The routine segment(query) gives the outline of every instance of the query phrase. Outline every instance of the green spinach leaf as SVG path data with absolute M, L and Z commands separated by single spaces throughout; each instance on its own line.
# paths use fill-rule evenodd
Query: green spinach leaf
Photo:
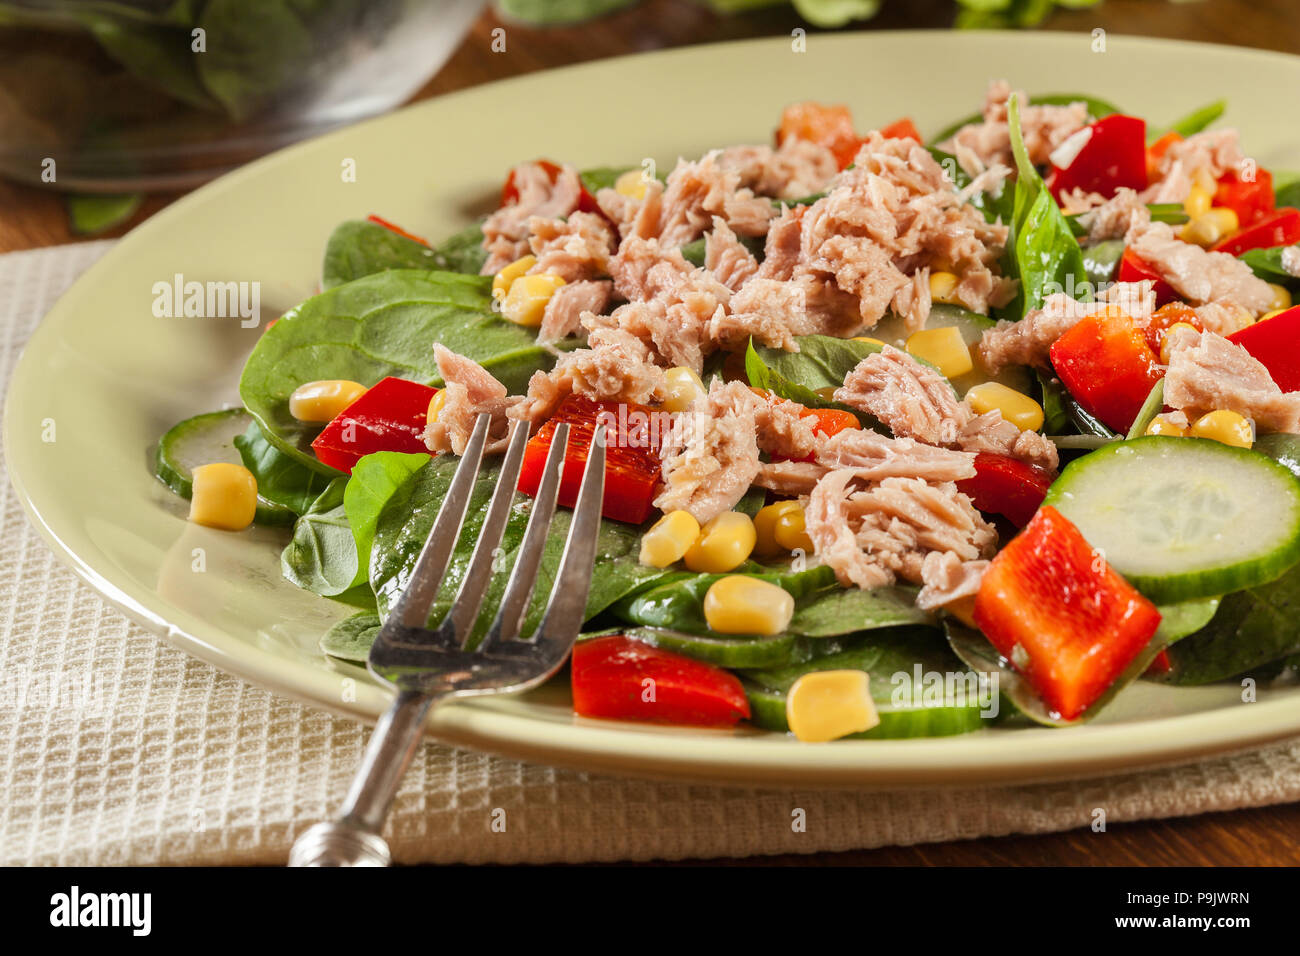
M 340 621 L 331 627 L 320 640 L 319 646 L 324 653 L 332 657 L 363 664 L 368 660 L 369 650 L 377 636 L 382 623 L 376 613 L 364 611 Z
M 233 442 L 244 465 L 256 478 L 259 496 L 301 515 L 306 513 L 331 482 L 339 476 L 334 470 L 319 464 L 311 468 L 298 459 L 283 452 L 267 440 L 259 425 L 254 420 L 244 433 L 235 437 Z
M 1069 292 L 1082 299 L 1088 298 L 1087 276 L 1081 251 L 1069 225 L 1028 156 L 1023 139 L 1017 98 L 1013 96 L 1009 103 L 1008 116 L 1012 147 L 1018 170 L 1008 248 L 1012 249 L 1011 262 L 1013 275 L 1021 281 L 1018 296 L 1009 311 L 1012 316 L 1020 319 L 1031 310 L 1040 306 L 1048 290 Z
M 1218 119 L 1223 114 L 1227 107 L 1227 100 L 1218 100 L 1197 109 L 1176 121 L 1166 128 L 1151 130 L 1148 134 L 1148 140 L 1152 141 L 1169 132 L 1175 132 L 1185 138 L 1202 131 Z
M 1110 284 L 1116 277 L 1125 246 L 1122 239 L 1104 241 L 1081 248 L 1086 279 L 1097 289 Z
M 522 393 L 532 372 L 551 368 L 554 355 L 536 343 L 534 332 L 501 319 L 491 311 L 490 278 L 442 272 L 394 270 L 363 277 L 326 291 L 291 310 L 263 334 L 246 363 L 239 387 L 246 410 L 258 421 L 270 443 L 310 467 L 316 461 L 309 444 L 320 428 L 299 422 L 289 413 L 288 398 L 301 383 L 324 379 L 348 379 L 370 385 L 390 375 L 430 384 L 441 383 L 431 348 L 438 342 L 481 363 L 515 393 Z
M 1289 246 L 1278 246 L 1269 248 L 1249 250 L 1239 257 L 1243 261 L 1252 269 L 1256 276 L 1266 281 L 1291 287 L 1300 286 L 1300 278 L 1287 271 L 1282 264 L 1282 253 Z
M 1214 617 L 1204 627 L 1169 648 L 1172 668 L 1167 680 L 1178 685 L 1197 685 L 1228 679 L 1300 651 L 1300 566 L 1295 566 L 1273 582 L 1224 596 Z

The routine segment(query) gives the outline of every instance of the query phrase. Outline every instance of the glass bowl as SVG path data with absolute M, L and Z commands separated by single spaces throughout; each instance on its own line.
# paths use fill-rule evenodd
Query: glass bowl
M 284 144 L 389 110 L 407 100 L 451 55 L 483 6 L 483 0 L 0 0 L 0 174 L 19 181 L 79 192 L 117 192 L 190 187 Z

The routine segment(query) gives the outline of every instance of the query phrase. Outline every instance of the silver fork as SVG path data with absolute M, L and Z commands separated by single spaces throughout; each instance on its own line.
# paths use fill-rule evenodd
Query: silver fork
M 518 554 L 493 623 L 475 650 L 465 649 L 492 576 L 494 559 L 507 525 L 529 430 L 517 421 L 513 425 L 500 477 L 465 574 L 448 614 L 436 629 L 427 628 L 427 619 L 456 545 L 481 463 L 490 419 L 484 414 L 478 420 L 406 588 L 396 600 L 369 654 L 369 672 L 398 690 L 393 704 L 377 725 L 337 820 L 313 825 L 296 840 L 290 855 L 289 866 L 387 866 L 392 859 L 380 832 L 400 782 L 420 740 L 425 719 L 433 705 L 452 698 L 524 691 L 545 681 L 562 666 L 582 625 L 594 562 L 604 486 L 605 444 L 603 425 L 594 435 L 560 565 L 541 622 L 527 640 L 520 633 L 540 566 L 545 539 L 554 513 L 568 436 L 568 424 L 558 425 Z

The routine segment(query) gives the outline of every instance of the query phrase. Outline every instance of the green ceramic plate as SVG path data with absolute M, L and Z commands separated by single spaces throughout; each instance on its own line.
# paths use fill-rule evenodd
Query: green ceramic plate
M 184 506 L 149 474 L 149 449 L 164 429 L 182 417 L 237 401 L 237 371 L 259 333 L 233 319 L 155 318 L 154 283 L 184 279 L 261 282 L 263 316 L 272 317 L 315 291 L 324 241 L 337 221 L 376 212 L 437 239 L 490 207 L 505 169 L 521 160 L 550 155 L 583 167 L 657 160 L 661 168 L 717 145 L 766 141 L 784 104 L 807 98 L 848 102 L 862 126 L 912 115 L 922 130 L 933 130 L 978 106 L 989 78 L 1002 75 L 1029 91 L 1088 91 L 1163 123 L 1222 96 L 1231 100 L 1229 118 L 1263 165 L 1300 169 L 1300 135 L 1280 105 L 1300 88 L 1300 57 L 1111 36 L 1101 53 L 1090 35 L 937 33 L 813 34 L 800 54 L 784 39 L 694 48 L 609 61 L 497 83 L 430 102 L 288 149 L 231 174 L 171 206 L 125 238 L 62 298 L 31 341 L 10 386 L 3 426 L 13 480 L 32 518 L 56 551 L 109 600 L 161 636 L 202 659 L 280 692 L 370 720 L 385 707 L 387 694 L 358 669 L 331 664 L 317 651 L 317 638 L 344 609 L 291 586 L 279 576 L 280 531 L 228 534 L 187 524 Z M 596 722 L 572 717 L 563 686 L 525 696 L 447 706 L 429 725 L 439 739 L 548 763 L 685 778 L 750 783 L 880 785 L 1025 781 L 1112 771 L 1201 756 L 1300 733 L 1300 690 L 1265 692 L 1257 703 L 1242 704 L 1234 687 L 1175 689 L 1146 685 L 1131 689 L 1094 725 L 1066 730 L 986 731 L 958 738 L 803 745 L 784 737 L 747 730 L 725 733 Z

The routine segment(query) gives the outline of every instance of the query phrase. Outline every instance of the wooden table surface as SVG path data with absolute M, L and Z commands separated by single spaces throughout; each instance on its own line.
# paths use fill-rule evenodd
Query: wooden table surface
M 962 865 L 1294 865 L 1300 862 L 1300 803 L 1165 821 L 1111 824 L 1104 834 L 1083 830 L 1049 836 L 1000 838 L 832 854 L 710 861 L 725 864 L 739 863 L 859 865 L 883 864 Z M 785 6 L 740 16 L 719 17 L 691 0 L 644 0 L 638 6 L 602 20 L 577 26 L 530 29 L 502 22 L 485 12 L 454 56 L 416 97 L 434 96 L 497 79 L 591 59 L 690 44 L 780 34 L 805 24 Z M 1110 32 L 1218 42 L 1300 54 L 1300 23 L 1296 0 L 1204 0 L 1185 4 L 1158 0 L 1104 0 L 1098 8 L 1058 11 L 1042 28 L 1087 32 L 1099 27 Z M 77 241 L 69 229 L 62 202 L 53 194 L 0 181 L 0 253 Z M 944 28 L 953 22 L 952 0 L 887 0 L 879 17 L 856 29 Z M 150 195 L 132 221 L 106 235 L 119 235 L 179 197 L 171 193 Z M 491 30 L 504 25 L 509 32 L 508 54 L 490 52 Z

